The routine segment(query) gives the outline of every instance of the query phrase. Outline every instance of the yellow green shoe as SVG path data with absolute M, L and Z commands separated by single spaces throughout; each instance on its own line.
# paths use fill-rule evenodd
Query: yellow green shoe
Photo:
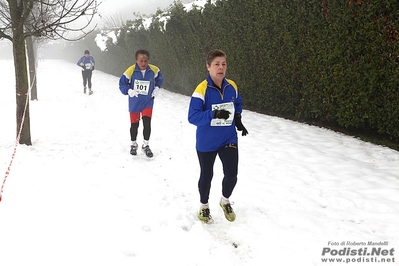
M 211 216 L 210 213 L 210 209 L 205 207 L 201 207 L 197 217 L 198 217 L 199 220 L 205 223 L 211 223 L 213 221 Z
M 222 208 L 224 212 L 225 217 L 228 221 L 232 222 L 236 219 L 236 215 L 233 210 L 230 203 L 224 203 L 221 201 L 220 200 L 220 205 Z

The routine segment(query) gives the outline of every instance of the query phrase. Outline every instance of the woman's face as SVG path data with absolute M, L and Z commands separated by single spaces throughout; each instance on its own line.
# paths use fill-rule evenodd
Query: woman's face
M 145 70 L 147 68 L 148 64 L 148 59 L 146 55 L 139 54 L 137 60 L 136 58 L 136 63 L 137 63 L 140 69 L 141 70 Z
M 209 66 L 207 63 L 207 68 L 212 80 L 217 81 L 218 81 L 222 80 L 225 76 L 227 68 L 227 64 L 226 59 L 225 57 L 216 57 Z

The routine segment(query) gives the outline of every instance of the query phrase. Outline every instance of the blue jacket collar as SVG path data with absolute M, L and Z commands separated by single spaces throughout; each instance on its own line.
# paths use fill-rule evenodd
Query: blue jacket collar
M 212 79 L 208 73 L 207 80 L 206 78 L 208 85 L 208 86 L 218 88 L 218 86 L 214 84 L 213 80 Z M 226 79 L 227 78 L 223 78 L 222 84 L 222 88 L 226 86 L 228 83 Z

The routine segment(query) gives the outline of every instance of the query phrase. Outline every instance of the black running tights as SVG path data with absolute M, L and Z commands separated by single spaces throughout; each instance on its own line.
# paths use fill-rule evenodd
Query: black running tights
M 90 70 L 88 71 L 82 71 L 83 85 L 85 89 L 86 87 L 87 82 L 88 84 L 89 89 L 91 89 L 92 85 L 91 79 L 92 77 L 92 71 Z
M 221 148 L 217 151 L 213 152 L 201 152 L 197 150 L 197 153 L 200 165 L 200 177 L 198 183 L 199 192 L 200 196 L 200 202 L 204 204 L 208 203 L 212 179 L 214 174 L 213 170 L 215 159 L 218 154 L 222 163 L 224 176 L 222 182 L 222 195 L 228 199 L 231 195 L 237 182 L 238 166 L 238 150 L 236 144 L 230 144 Z
M 143 127 L 143 134 L 144 140 L 149 140 L 151 132 L 151 119 L 152 118 L 146 116 L 142 117 L 144 129 Z M 139 123 L 139 122 L 135 123 L 131 123 L 130 132 L 131 137 L 131 141 L 135 141 L 137 138 Z

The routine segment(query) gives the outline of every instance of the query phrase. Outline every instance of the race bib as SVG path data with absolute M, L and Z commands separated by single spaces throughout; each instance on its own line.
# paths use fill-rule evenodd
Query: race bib
M 148 95 L 149 91 L 150 81 L 142 80 L 135 80 L 134 83 L 134 90 L 139 94 L 144 95 Z
M 226 102 L 228 103 L 213 104 L 212 107 L 212 111 L 224 109 L 230 112 L 230 115 L 228 119 L 219 119 L 215 118 L 211 120 L 211 126 L 231 126 L 234 118 L 235 111 L 234 104 L 233 102 Z
M 85 67 L 87 70 L 91 70 L 92 66 L 92 64 L 91 63 L 87 63 L 86 62 Z

